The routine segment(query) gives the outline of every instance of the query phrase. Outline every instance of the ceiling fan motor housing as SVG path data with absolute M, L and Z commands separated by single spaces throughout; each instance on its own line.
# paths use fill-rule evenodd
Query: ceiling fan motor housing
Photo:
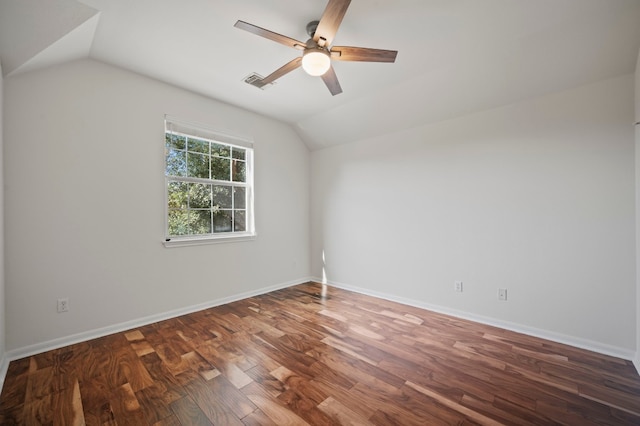
M 309 22 L 306 27 L 306 31 L 309 36 L 309 37 L 313 38 L 313 37 L 318 26 L 319 22 L 318 20 L 314 20 L 314 21 Z

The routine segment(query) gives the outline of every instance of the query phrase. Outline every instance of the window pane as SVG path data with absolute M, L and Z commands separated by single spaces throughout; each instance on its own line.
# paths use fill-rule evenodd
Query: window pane
M 211 233 L 211 210 L 191 210 L 189 215 L 190 221 L 190 225 L 191 234 L 198 235 Z
M 165 136 L 166 142 L 166 147 L 168 148 L 172 148 L 176 149 L 185 150 L 186 144 L 186 137 L 173 134 L 168 134 L 168 132 Z
M 219 208 L 225 209 L 232 208 L 232 199 L 231 197 L 232 187 L 228 186 L 220 185 L 213 185 L 213 204 Z
M 246 207 L 246 189 L 243 187 L 238 187 L 234 188 L 234 207 L 237 209 L 245 209 Z
M 209 179 L 209 157 L 202 154 L 198 154 L 189 152 L 187 155 L 187 159 L 188 177 L 195 177 Z
M 236 182 L 245 182 L 246 180 L 246 163 L 242 161 L 234 160 L 233 163 L 233 181 Z
M 242 232 L 246 231 L 246 214 L 244 210 L 235 210 L 234 213 L 234 231 L 237 232 Z
M 232 148 L 232 158 L 236 159 L 245 160 L 245 156 L 246 150 L 244 149 L 233 147 Z
M 253 183 L 252 178 L 253 150 L 248 147 L 241 147 L 189 134 L 174 134 L 170 131 L 165 131 L 165 166 L 167 203 L 166 208 L 167 238 L 179 240 L 189 236 L 213 237 L 217 236 L 225 239 L 237 232 L 245 234 L 248 229 L 253 230 L 253 218 L 252 205 L 248 202 Z M 166 120 L 165 129 L 169 129 L 171 122 Z
M 168 187 L 167 200 L 169 209 L 187 209 L 188 191 L 187 184 L 180 182 L 169 182 Z
M 225 232 L 231 232 L 232 228 L 232 219 L 230 210 L 220 210 L 213 213 L 214 229 L 214 233 Z
M 199 139 L 189 138 L 188 141 L 187 150 L 193 152 L 197 152 L 204 153 L 208 155 L 209 153 L 209 142 L 200 140 Z
M 184 151 L 180 151 L 173 149 L 168 149 L 166 153 L 166 176 L 186 176 L 186 154 Z
M 189 208 L 202 208 L 209 209 L 211 206 L 211 185 L 202 184 L 194 183 L 189 183 Z
M 230 181 L 230 160 L 216 157 L 211 157 L 211 170 L 212 172 L 211 179 L 219 180 Z
M 230 147 L 224 145 L 213 143 L 211 145 L 211 154 L 212 156 L 221 157 L 230 157 Z
M 168 215 L 168 231 L 169 235 L 185 235 L 189 234 L 189 227 L 188 212 L 185 210 L 169 210 Z

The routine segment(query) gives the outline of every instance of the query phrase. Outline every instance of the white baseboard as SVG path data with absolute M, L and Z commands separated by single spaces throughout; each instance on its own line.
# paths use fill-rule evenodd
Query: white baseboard
M 633 359 L 633 363 L 635 367 L 637 373 L 640 375 L 640 349 L 637 351 L 636 352 L 635 356 Z
M 9 362 L 15 360 L 62 347 L 82 342 L 101 337 L 111 334 L 121 332 L 154 323 L 229 303 L 311 281 L 311 276 L 299 279 L 225 297 L 207 302 L 141 318 L 75 334 L 12 350 L 5 353 L 0 368 L 0 374 L 4 373 L 4 375 L 0 375 L 0 389 L 1 389 Z
M 5 353 L 1 355 L 0 360 L 0 391 L 2 390 L 5 378 L 7 373 L 10 360 L 8 358 L 6 354 L 7 353 Z
M 399 296 L 375 291 L 342 283 L 327 281 L 327 285 L 383 299 L 464 319 L 532 336 L 615 357 L 627 360 L 633 360 L 637 371 L 640 372 L 640 355 L 630 350 L 590 340 L 546 330 L 474 314 Z M 314 277 L 313 282 L 323 283 L 321 278 Z

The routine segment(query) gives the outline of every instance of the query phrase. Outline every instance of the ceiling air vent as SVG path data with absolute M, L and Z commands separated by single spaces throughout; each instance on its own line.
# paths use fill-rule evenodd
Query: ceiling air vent
M 276 83 L 274 82 L 265 85 L 265 84 L 261 83 L 264 78 L 264 77 L 254 72 L 243 79 L 244 82 L 248 84 L 258 88 L 262 90 L 264 90 L 274 85 Z

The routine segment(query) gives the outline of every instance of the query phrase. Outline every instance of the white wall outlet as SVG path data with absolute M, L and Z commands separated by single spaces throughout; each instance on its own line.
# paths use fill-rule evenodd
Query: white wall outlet
M 457 292 L 462 292 L 463 290 L 463 282 L 461 281 L 455 281 L 454 284 L 454 290 Z
M 498 291 L 498 300 L 501 301 L 507 301 L 507 289 L 499 288 Z
M 57 301 L 57 312 L 60 313 L 64 312 L 68 312 L 69 308 L 69 299 L 67 298 L 59 298 Z

